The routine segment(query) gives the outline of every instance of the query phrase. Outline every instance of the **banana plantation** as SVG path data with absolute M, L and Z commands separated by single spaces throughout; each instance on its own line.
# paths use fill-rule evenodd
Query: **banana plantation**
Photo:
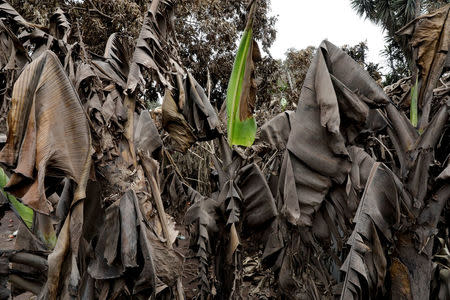
M 0 187 L 0 222 L 6 226 L 11 215 L 18 225 L 11 248 L 0 242 L 0 299 L 17 299 L 409 299 L 450 299 L 450 54 L 450 3 L 419 14 L 394 33 L 411 54 L 411 75 L 383 88 L 361 64 L 327 39 L 316 47 L 294 105 L 276 110 L 260 94 L 270 92 L 261 81 L 258 67 L 266 62 L 259 41 L 261 0 L 245 1 L 241 12 L 242 26 L 234 51 L 231 71 L 226 74 L 225 91 L 213 83 L 216 70 L 186 59 L 177 34 L 180 6 L 189 7 L 186 1 L 164 0 L 145 1 L 146 10 L 136 9 L 138 28 L 135 35 L 120 28 L 106 38 L 99 53 L 85 34 L 101 20 L 114 24 L 102 1 L 76 1 L 67 6 L 47 8 L 48 14 L 31 19 L 20 13 L 26 5 L 0 0 L 0 135 Z M 226 5 L 227 1 L 205 1 L 197 4 L 204 7 Z M 92 15 L 92 20 L 81 20 L 81 12 Z

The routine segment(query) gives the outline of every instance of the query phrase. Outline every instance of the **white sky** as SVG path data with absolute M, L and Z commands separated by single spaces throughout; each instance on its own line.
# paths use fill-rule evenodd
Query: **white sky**
M 276 40 L 271 48 L 271 53 L 274 57 L 279 59 L 284 58 L 284 54 L 288 48 L 302 49 L 311 46 L 317 47 L 322 40 L 326 39 L 338 46 L 346 44 L 353 45 L 366 40 L 369 49 L 368 56 L 368 61 L 378 63 L 385 66 L 385 60 L 380 53 L 384 46 L 384 42 L 382 29 L 368 20 L 359 17 L 356 12 L 352 8 L 349 0 L 271 0 L 272 11 L 271 15 L 278 15 L 278 20 L 276 25 L 277 33 Z

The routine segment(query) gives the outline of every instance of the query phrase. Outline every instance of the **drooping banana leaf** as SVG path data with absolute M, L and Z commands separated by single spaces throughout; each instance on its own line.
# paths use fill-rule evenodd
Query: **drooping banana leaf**
M 31 233 L 36 235 L 40 242 L 42 242 L 48 249 L 52 249 L 56 243 L 56 235 L 51 218 L 45 215 L 39 213 L 35 213 L 32 209 L 25 205 L 3 189 L 9 180 L 8 176 L 6 174 L 2 168 L 0 168 L 0 190 L 10 204 L 12 209 L 19 219 L 24 222 L 24 223 Z
M 214 237 L 219 231 L 217 223 L 218 216 L 217 212 L 219 205 L 218 201 L 202 196 L 196 191 L 189 187 L 187 187 L 186 195 L 189 200 L 193 202 L 193 204 L 186 213 L 185 219 L 187 224 L 194 224 L 197 232 L 196 236 L 197 256 L 199 260 L 199 274 L 201 286 L 200 287 L 202 295 L 208 295 L 211 291 L 208 275 L 209 261 L 209 257 L 212 253 L 211 249 L 213 249 L 212 244 L 214 244 Z
M 184 82 L 184 105 L 182 106 L 183 114 L 186 120 L 194 129 L 194 133 L 198 140 L 210 140 L 217 137 L 219 124 L 218 116 L 204 90 L 194 78 L 191 73 L 188 72 L 187 76 Z M 179 100 L 180 107 L 183 100 Z M 179 83 L 178 88 L 180 89 Z
M 67 40 L 71 30 L 71 25 L 68 19 L 66 14 L 59 6 L 50 18 L 50 22 L 49 26 L 50 34 L 59 39 L 67 43 Z
M 291 129 L 280 176 L 279 190 L 282 202 L 282 212 L 291 224 L 311 226 L 313 215 L 320 207 L 333 182 L 342 184 L 350 171 L 351 165 L 345 138 L 354 135 L 363 130 L 368 119 L 371 106 L 383 105 L 389 102 L 388 98 L 367 72 L 363 69 L 343 51 L 328 41 L 323 41 L 320 46 L 306 76 L 301 94 L 298 108 L 291 120 Z
M 166 89 L 162 106 L 162 124 L 164 129 L 168 131 L 175 143 L 174 148 L 175 149 L 183 153 L 185 153 L 189 148 L 196 140 L 193 131 L 191 127 L 187 122 L 182 114 L 179 110 L 178 106 L 169 90 Z
M 47 177 L 60 178 L 65 175 L 74 179 L 83 189 L 86 184 L 89 169 L 87 166 L 90 162 L 90 136 L 88 123 L 79 99 L 55 54 L 48 50 L 26 67 L 14 86 L 12 97 L 12 107 L 8 116 L 9 129 L 7 143 L 0 153 L 0 161 L 10 166 L 16 167 L 5 189 L 14 195 L 20 197 L 24 203 L 35 210 L 48 215 L 52 210 L 46 196 L 44 179 Z M 61 122 L 62 126 L 55 126 L 56 122 Z M 85 198 L 81 193 L 78 198 Z
M 366 182 L 374 160 L 361 148 L 353 147 L 361 132 L 375 132 L 383 129 L 387 125 L 378 108 L 390 103 L 389 99 L 368 73 L 345 53 L 328 41 L 324 41 L 320 46 L 306 76 L 297 111 L 289 119 L 289 126 L 285 125 L 286 129 L 290 128 L 287 141 L 270 138 L 281 145 L 281 149 L 286 145 L 283 162 L 279 170 L 279 182 L 277 194 L 277 207 L 281 216 L 277 231 L 283 236 L 277 239 L 285 242 L 273 244 L 274 251 L 264 250 L 268 253 L 280 253 L 277 259 L 273 254 L 274 266 L 280 270 L 279 281 L 280 290 L 287 295 L 292 295 L 294 290 L 308 299 L 321 299 L 317 292 L 317 281 L 326 286 L 332 284 L 332 277 L 340 284 L 334 287 L 337 296 L 342 292 L 342 280 L 339 276 L 339 269 L 342 265 L 342 249 L 354 226 L 351 221 L 360 202 L 359 195 Z M 312 251 L 323 253 L 326 259 L 312 257 L 307 260 L 303 259 Z M 288 224 L 297 227 L 301 232 L 300 237 L 284 227 Z M 309 282 L 298 278 L 298 274 L 316 274 Z M 260 135 L 266 139 L 270 136 L 271 130 Z
M 397 189 L 392 172 L 382 164 L 375 162 L 369 175 L 363 195 L 354 219 L 355 228 L 347 243 L 352 247 L 341 268 L 346 274 L 341 295 L 341 299 L 363 299 L 370 295 L 374 295 L 382 288 L 386 274 L 386 266 L 387 264 L 380 238 L 382 235 L 387 241 L 392 241 L 392 234 L 391 229 L 400 219 L 399 199 Z
M 219 130 L 219 122 L 217 114 L 210 102 L 204 90 L 189 72 L 184 80 L 179 72 L 175 77 L 177 92 L 173 97 L 169 95 L 171 91 L 167 91 L 162 106 L 163 127 L 169 134 L 175 145 L 174 149 L 182 152 L 186 152 L 192 144 L 198 141 L 211 140 L 218 136 Z
M 174 50 L 173 45 L 171 26 L 171 20 L 173 13 L 173 5 L 172 1 L 152 1 L 151 6 L 145 15 L 142 27 L 139 36 L 136 41 L 135 49 L 130 62 L 130 67 L 127 82 L 127 92 L 129 95 L 133 94 L 138 86 L 142 86 L 144 82 L 142 71 L 146 70 L 154 74 L 154 79 L 160 82 L 163 86 L 171 88 L 170 73 L 172 66 L 175 62 L 171 53 Z
M 102 79 L 108 79 L 124 89 L 126 89 L 127 83 L 127 79 L 129 72 L 129 67 L 130 59 L 132 54 L 131 51 L 124 41 L 124 36 L 119 33 L 113 33 L 108 39 L 107 44 L 106 44 L 103 57 L 94 57 L 92 64 L 94 67 L 95 73 Z
M 253 20 L 257 1 L 254 1 L 251 7 L 244 32 L 237 53 L 228 85 L 226 102 L 227 112 L 227 123 L 228 141 L 230 146 L 234 145 L 251 146 L 254 141 L 256 133 L 256 122 L 253 115 L 253 112 L 256 99 L 256 85 L 253 77 L 254 67 L 254 61 L 260 60 L 260 55 L 257 43 L 253 39 Z
M 136 155 L 134 147 L 134 137 L 133 132 L 136 89 L 145 85 L 145 81 L 143 75 L 144 70 L 152 74 L 152 78 L 158 82 L 163 86 L 170 89 L 172 85 L 170 80 L 172 69 L 180 70 L 176 57 L 173 36 L 174 31 L 172 26 L 173 6 L 173 1 L 159 1 L 152 1 L 150 8 L 146 13 L 143 22 L 129 66 L 125 103 L 125 107 L 127 107 L 127 120 L 124 134 L 129 144 L 129 148 L 135 164 L 136 164 Z
M 18 24 L 25 26 L 31 25 L 6 1 L 5 0 L 1 0 L 0 3 L 0 20 L 9 19 L 11 19 Z

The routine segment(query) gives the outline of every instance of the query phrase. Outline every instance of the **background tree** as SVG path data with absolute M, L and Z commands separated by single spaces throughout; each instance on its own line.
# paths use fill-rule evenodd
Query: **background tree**
M 367 54 L 368 50 L 367 41 L 363 41 L 353 46 L 344 45 L 340 48 L 345 52 L 352 58 L 362 66 L 371 76 L 375 81 L 379 82 L 381 80 L 380 65 L 372 62 L 367 62 Z
M 316 49 L 315 47 L 310 46 L 306 48 L 299 50 L 291 48 L 286 51 L 284 60 L 277 60 L 272 63 L 271 74 L 259 74 L 262 76 L 268 76 L 267 84 L 263 87 L 269 89 L 270 97 L 271 101 L 267 104 L 273 110 L 272 113 L 274 115 L 279 112 L 285 110 L 290 110 L 295 109 L 300 96 L 300 92 L 307 72 L 310 65 Z
M 403 77 L 409 75 L 409 70 L 405 67 L 408 63 L 411 70 L 414 66 L 412 59 L 412 53 L 409 46 L 407 37 L 401 37 L 394 35 L 397 31 L 422 13 L 429 12 L 450 2 L 449 0 L 352 0 L 351 3 L 353 7 L 360 16 L 364 17 L 381 26 L 386 32 L 386 46 L 382 53 L 387 59 L 390 70 L 386 77 L 385 84 L 391 84 Z
M 277 62 L 277 69 L 272 70 L 275 74 L 276 82 L 271 83 L 277 88 L 271 90 L 273 97 L 278 98 L 281 109 L 293 109 L 297 103 L 300 96 L 300 92 L 303 85 L 304 80 L 316 51 L 316 47 L 311 46 L 300 50 L 293 48 L 288 49 L 285 54 L 286 55 L 285 59 Z M 368 47 L 366 42 L 361 42 L 352 46 L 348 45 L 344 45 L 340 48 L 356 61 L 377 81 L 381 81 L 380 65 L 367 61 L 367 57 Z
M 206 87 L 208 79 L 208 69 L 210 74 L 211 86 L 211 100 L 218 103 L 219 108 L 225 97 L 227 85 L 237 48 L 237 43 L 245 26 L 245 18 L 248 0 L 215 1 L 211 0 L 180 0 L 174 11 L 174 21 L 180 59 L 184 65 L 189 66 L 190 70 L 201 86 Z M 11 4 L 18 9 L 18 12 L 31 22 L 46 25 L 49 17 L 54 11 L 59 6 L 70 15 L 71 22 L 77 24 L 74 28 L 79 30 L 87 49 L 95 55 L 102 55 L 109 36 L 116 31 L 127 37 L 131 47 L 132 42 L 138 35 L 142 20 L 142 13 L 152 1 L 136 0 L 113 1 L 107 0 L 88 0 L 84 1 L 64 0 L 29 0 L 23 6 L 21 0 L 12 0 Z M 276 38 L 275 22 L 277 17 L 269 16 L 271 1 L 260 1 L 257 9 L 254 30 L 254 36 L 261 48 L 267 55 L 257 67 L 257 73 L 266 74 L 276 65 L 268 50 Z M 150 80 L 145 88 L 144 97 L 147 103 L 155 101 L 158 97 L 154 86 Z M 259 95 L 259 99 L 268 99 L 267 89 L 258 89 L 262 91 Z M 266 80 L 266 76 L 260 76 L 260 84 L 266 87 L 271 85 Z
M 402 78 L 409 76 L 410 74 L 409 66 L 405 56 L 400 48 L 396 44 L 395 40 L 389 36 L 385 36 L 386 43 L 381 53 L 387 60 L 387 62 L 389 69 L 389 73 L 385 74 L 385 78 L 383 83 L 385 86 L 392 84 L 396 82 Z
M 203 0 L 195 1 L 183 0 L 177 7 L 175 23 L 176 27 L 177 38 L 180 44 L 180 56 L 184 64 L 190 67 L 192 72 L 202 86 L 206 86 L 207 80 L 206 68 L 209 70 L 211 83 L 211 100 L 220 106 L 225 97 L 228 82 L 237 48 L 237 42 L 245 26 L 245 18 L 248 2 L 247 0 L 235 0 L 225 1 Z M 270 5 L 270 1 L 260 1 L 255 15 L 254 36 L 262 51 L 269 55 L 258 66 L 257 74 L 266 72 L 275 66 L 269 50 L 276 37 L 275 23 L 276 17 L 269 17 Z M 267 87 L 266 76 L 259 76 L 261 84 Z M 267 94 L 259 93 L 260 99 L 268 98 Z

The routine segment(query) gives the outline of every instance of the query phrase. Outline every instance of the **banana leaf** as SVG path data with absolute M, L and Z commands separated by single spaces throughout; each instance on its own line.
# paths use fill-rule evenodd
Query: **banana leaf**
M 250 146 L 254 143 L 257 128 L 253 113 L 256 97 L 256 85 L 253 77 L 254 67 L 254 61 L 260 60 L 260 54 L 257 44 L 253 39 L 253 20 L 256 7 L 256 1 L 254 1 L 251 7 L 245 30 L 239 46 L 233 67 L 232 72 L 228 86 L 226 103 L 227 111 L 227 125 L 228 139 L 230 146 L 235 145 Z
M 15 197 L 4 191 L 4 187 L 7 183 L 9 179 L 8 177 L 2 168 L 0 168 L 0 189 L 6 198 L 10 203 L 11 204 L 14 211 L 21 219 L 26 225 L 29 229 L 32 229 L 34 213 L 32 209 L 26 206 L 16 199 Z

